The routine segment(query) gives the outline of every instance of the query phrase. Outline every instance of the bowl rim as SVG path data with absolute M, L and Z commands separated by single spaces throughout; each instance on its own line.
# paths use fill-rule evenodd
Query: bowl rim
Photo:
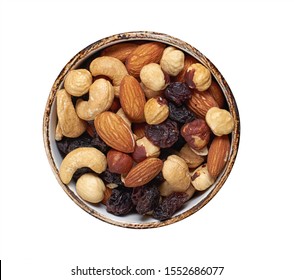
M 240 139 L 240 118 L 238 108 L 234 97 L 228 84 L 220 72 L 211 61 L 196 48 L 178 38 L 162 33 L 151 31 L 133 31 L 120 33 L 103 38 L 89 45 L 80 51 L 68 61 L 57 77 L 52 86 L 47 100 L 43 117 L 43 140 L 46 154 L 52 170 L 58 182 L 67 195 L 81 208 L 92 216 L 110 224 L 122 227 L 138 229 L 156 228 L 172 224 L 184 219 L 195 213 L 205 206 L 219 191 L 222 187 L 227 179 L 234 165 L 238 151 Z M 174 46 L 197 59 L 208 68 L 221 88 L 225 96 L 229 110 L 232 115 L 235 122 L 235 126 L 232 132 L 231 143 L 231 147 L 229 157 L 225 167 L 222 173 L 214 184 L 212 189 L 204 199 L 181 214 L 177 214 L 168 220 L 143 223 L 133 223 L 116 221 L 99 213 L 87 205 L 66 185 L 60 180 L 58 169 L 52 153 L 49 137 L 49 132 L 50 117 L 57 90 L 62 86 L 64 78 L 69 71 L 75 68 L 82 60 L 107 47 L 119 43 L 127 42 L 128 41 L 157 41 L 169 45 Z

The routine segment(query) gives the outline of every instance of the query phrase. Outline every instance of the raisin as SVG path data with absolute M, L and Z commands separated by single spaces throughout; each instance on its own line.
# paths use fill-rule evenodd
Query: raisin
M 186 83 L 178 82 L 173 82 L 175 83 L 170 83 L 164 92 L 165 97 L 170 101 L 171 101 L 178 106 L 180 106 L 186 101 L 190 99 L 192 95 L 192 91 L 191 91 Z
M 139 214 L 143 215 L 151 211 L 156 207 L 158 206 L 160 195 L 158 187 L 155 185 L 147 185 L 145 186 L 133 188 L 132 197 L 133 204 L 136 205 L 136 210 Z
M 189 197 L 188 194 L 179 192 L 175 192 L 168 196 L 163 199 L 159 205 L 155 208 L 153 212 L 153 216 L 154 218 L 162 221 L 171 218 L 176 211 L 182 207 L 184 203 L 188 200 Z
M 89 173 L 93 173 L 93 170 L 87 167 L 83 167 L 78 169 L 77 169 L 75 173 L 73 175 L 73 180 L 76 181 L 84 174 Z
M 110 172 L 109 169 L 106 169 L 104 172 L 99 175 L 99 176 L 104 182 L 109 183 L 113 183 L 119 185 L 123 185 L 123 182 L 121 180 L 121 175 L 119 174 Z
M 123 187 L 119 187 L 114 189 L 113 189 L 111 194 L 109 198 L 106 202 L 106 209 L 108 212 L 119 216 L 128 214 L 132 210 L 134 206 L 132 200 L 132 189 L 130 189 Z
M 102 152 L 102 153 L 106 154 L 110 149 L 110 148 L 98 135 L 94 135 L 96 136 L 91 140 L 91 146 L 96 148 Z
M 172 120 L 176 121 L 180 124 L 184 124 L 188 122 L 190 122 L 196 119 L 196 116 L 189 110 L 183 105 L 183 106 L 178 107 L 171 102 L 170 101 L 168 105 L 169 107 L 169 118 Z
M 179 137 L 179 131 L 177 123 L 168 119 L 167 120 L 160 124 L 156 125 L 146 125 L 145 128 L 145 134 L 149 141 L 150 141 L 155 145 L 161 148 L 166 148 L 170 147 L 175 143 L 176 143 Z

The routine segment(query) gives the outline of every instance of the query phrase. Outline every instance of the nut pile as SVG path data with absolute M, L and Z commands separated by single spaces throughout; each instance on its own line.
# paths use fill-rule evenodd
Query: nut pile
M 226 100 L 220 87 L 211 75 L 210 71 L 193 57 L 174 47 L 157 42 L 135 41 L 113 45 L 102 50 L 85 68 L 70 70 L 64 80 L 64 87 L 56 92 L 58 120 L 55 137 L 58 148 L 63 157 L 59 172 L 60 180 L 67 185 L 71 180 L 75 181 L 77 194 L 85 201 L 96 204 L 101 203 L 105 205 L 107 211 L 115 215 L 125 215 L 131 212 L 136 212 L 142 215 L 150 215 L 159 220 L 166 220 L 173 216 L 186 202 L 211 186 L 224 169 L 230 153 L 230 135 L 234 127 L 233 118 L 227 108 Z

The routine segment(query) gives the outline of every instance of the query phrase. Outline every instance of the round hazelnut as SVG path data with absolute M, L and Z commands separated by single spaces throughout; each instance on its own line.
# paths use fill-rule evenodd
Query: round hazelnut
M 78 195 L 84 200 L 91 203 L 97 203 L 103 200 L 104 196 L 105 187 L 104 182 L 95 174 L 91 173 L 87 173 L 85 174 L 84 174 L 77 180 L 76 185 L 76 190 Z
M 169 114 L 169 109 L 167 101 L 162 97 L 158 96 L 150 99 L 147 101 L 144 107 L 144 112 L 145 118 L 147 123 L 152 125 L 159 124 L 166 120 L 168 118 Z
M 160 148 L 157 146 L 156 146 L 150 141 L 145 137 L 136 140 L 136 144 L 135 149 L 132 155 L 133 158 L 137 163 L 142 161 L 149 157 L 158 157 L 160 154 Z
M 213 107 L 208 110 L 208 111 L 205 118 L 208 125 L 214 134 L 217 136 L 227 135 L 227 134 L 231 133 L 234 127 L 234 121 L 232 116 L 227 110 L 218 108 L 217 107 Z
M 73 96 L 81 96 L 88 92 L 90 87 L 92 83 L 92 76 L 91 74 L 88 70 L 84 69 L 76 69 L 69 71 L 69 72 L 65 78 L 64 85 L 64 87 L 67 92 Z
M 107 162 L 110 173 L 111 172 L 119 174 L 126 174 L 129 172 L 133 165 L 133 161 L 131 156 L 122 152 L 115 150 L 111 149 L 107 154 Z
M 209 70 L 206 67 L 199 63 L 195 63 L 190 66 L 187 70 L 185 76 L 185 80 L 189 87 L 193 89 L 195 88 L 199 91 L 204 91 L 208 89 L 210 87 L 212 79 L 211 78 L 211 74 Z
M 181 129 L 181 134 L 184 138 L 190 147 L 196 150 L 200 150 L 204 148 L 208 143 L 210 139 L 210 129 L 209 127 L 203 119 L 196 119 L 193 121 L 185 124 Z
M 203 164 L 194 171 L 191 175 L 191 182 L 195 189 L 199 191 L 203 191 L 210 187 L 214 182 L 214 181 L 213 177 L 209 174 L 206 164 Z
M 199 155 L 194 152 L 189 146 L 188 144 L 185 144 L 181 149 L 177 155 L 184 159 L 187 164 L 189 168 L 195 168 L 202 164 L 203 163 L 205 159 L 204 156 Z
M 176 155 L 171 155 L 165 160 L 163 165 L 162 172 L 164 178 L 167 182 L 168 184 L 172 186 L 173 190 L 173 191 L 182 192 L 186 190 L 189 187 L 191 180 L 189 173 L 189 169 L 186 163 L 183 159 Z
M 172 76 L 177 76 L 181 71 L 184 67 L 184 64 L 185 56 L 183 52 L 179 50 L 172 46 L 165 48 L 160 63 L 160 65 L 163 71 Z
M 166 76 L 162 70 L 159 64 L 155 63 L 151 63 L 144 66 L 143 67 L 140 72 L 140 78 L 142 82 L 145 86 L 153 91 L 159 91 L 165 88 L 167 84 L 166 80 Z

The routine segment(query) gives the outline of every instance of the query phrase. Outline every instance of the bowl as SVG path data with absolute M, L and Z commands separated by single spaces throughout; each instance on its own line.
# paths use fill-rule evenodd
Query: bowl
M 219 191 L 227 179 L 233 167 L 237 155 L 240 136 L 240 120 L 237 105 L 233 95 L 226 81 L 220 72 L 209 59 L 193 46 L 181 40 L 166 34 L 146 31 L 140 31 L 136 32 L 129 32 L 113 35 L 95 42 L 79 52 L 66 64 L 57 77 L 51 89 L 46 106 L 43 119 L 43 136 L 45 148 L 49 163 L 58 182 L 62 188 L 72 201 L 82 209 L 94 217 L 113 225 L 130 228 L 154 228 L 169 225 L 182 220 L 195 213 L 208 203 Z M 87 202 L 80 198 L 76 191 L 75 183 L 64 184 L 60 177 L 59 170 L 63 158 L 57 146 L 55 139 L 55 133 L 57 122 L 57 113 L 56 94 L 59 89 L 63 88 L 64 84 L 64 80 L 69 71 L 73 69 L 88 67 L 90 62 L 101 53 L 103 49 L 120 43 L 129 42 L 135 43 L 142 42 L 151 42 L 149 41 L 162 43 L 168 46 L 173 46 L 194 58 L 209 70 L 213 79 L 214 79 L 221 89 L 225 98 L 226 108 L 230 113 L 235 124 L 233 130 L 230 135 L 230 149 L 226 164 L 220 175 L 216 179 L 214 183 L 206 190 L 199 192 L 191 199 L 186 202 L 171 218 L 162 221 L 154 219 L 151 215 L 140 215 L 136 213 L 132 213 L 122 216 L 117 216 L 107 212 L 105 207 L 102 203 L 96 204 Z

